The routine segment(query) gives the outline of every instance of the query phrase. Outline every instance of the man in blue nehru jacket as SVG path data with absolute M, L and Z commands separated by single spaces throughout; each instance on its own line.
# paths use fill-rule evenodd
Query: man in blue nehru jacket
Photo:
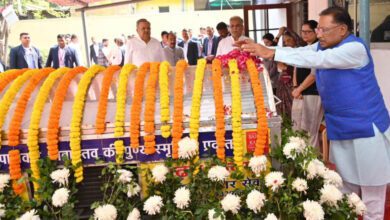
M 300 67 L 316 69 L 316 84 L 324 106 L 328 136 L 331 141 L 330 154 L 331 161 L 335 163 L 338 171 L 344 180 L 343 192 L 347 193 L 354 192 L 361 196 L 367 208 L 364 218 L 366 220 L 376 220 L 383 219 L 387 184 L 390 183 L 390 123 L 389 114 L 385 106 L 383 98 L 375 76 L 373 61 L 369 50 L 361 39 L 351 34 L 352 22 L 349 13 L 340 7 L 330 7 L 320 13 L 319 25 L 316 31 L 319 42 L 315 44 L 299 48 L 281 48 L 271 49 L 247 40 L 235 43 L 244 50 L 258 56 Z

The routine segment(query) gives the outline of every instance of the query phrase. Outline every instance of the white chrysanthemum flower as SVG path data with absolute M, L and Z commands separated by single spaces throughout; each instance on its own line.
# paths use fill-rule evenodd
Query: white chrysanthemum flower
M 320 201 L 322 204 L 325 203 L 332 206 L 337 206 L 337 202 L 341 200 L 343 196 L 343 195 L 339 189 L 333 185 L 325 184 L 321 190 L 320 189 L 321 194 Z
M 124 184 L 131 182 L 133 175 L 130 171 L 123 169 L 118 169 L 120 170 L 116 170 L 118 171 L 116 172 L 120 174 L 118 180 L 120 182 Z
M 184 209 L 188 207 L 191 200 L 190 199 L 190 191 L 185 187 L 181 187 L 175 191 L 175 196 L 173 200 L 176 205 L 176 207 L 180 209 Z
M 127 218 L 127 220 L 141 220 L 141 216 L 140 212 L 137 208 L 133 208 L 133 209 L 129 214 Z
M 246 201 L 246 203 L 249 209 L 250 209 L 256 213 L 260 212 L 262 207 L 264 206 L 265 199 L 266 199 L 265 195 L 257 190 L 252 190 L 248 195 Z
M 96 208 L 94 212 L 94 219 L 97 220 L 115 220 L 117 217 L 117 210 L 114 205 L 109 204 L 105 204 L 107 205 L 102 205 Z
M 237 214 L 241 206 L 241 202 L 240 197 L 231 193 L 229 193 L 222 199 L 221 203 L 222 207 L 225 212 L 231 211 L 233 214 Z
M 4 188 L 7 187 L 10 179 L 10 175 L 8 174 L 0 174 L 0 192 L 3 192 Z
M 289 139 L 289 143 L 295 143 L 297 146 L 298 151 L 297 149 L 298 154 L 299 153 L 302 153 L 306 147 L 307 145 L 304 139 L 303 139 L 299 137 L 290 137 Z
M 164 205 L 161 197 L 155 195 L 150 197 L 145 201 L 143 209 L 148 215 L 155 215 L 160 213 L 161 208 Z
M 276 214 L 270 213 L 269 213 L 264 220 L 278 220 L 276 216 L 274 215 Z
M 293 160 L 295 159 L 297 154 L 301 152 L 300 151 L 299 144 L 295 142 L 291 142 L 286 144 L 285 145 L 283 148 L 283 152 L 284 156 L 288 159 L 292 159 Z
M 198 142 L 195 140 L 188 138 L 190 137 L 185 137 L 178 142 L 179 149 L 178 150 L 178 154 L 180 159 L 190 159 L 197 154 L 198 150 Z
M 169 171 L 169 169 L 164 165 L 156 165 L 152 170 L 152 174 L 155 181 L 155 182 L 159 183 L 163 183 L 166 179 L 166 175 Z
M 5 216 L 5 210 L 6 212 L 4 204 L 0 204 L 0 219 Z
M 54 207 L 61 207 L 68 202 L 69 194 L 70 191 L 66 188 L 59 188 L 61 189 L 57 189 L 53 194 L 52 199 L 52 203 Z
M 17 219 L 20 220 L 40 220 L 40 218 L 37 214 L 37 211 L 34 209 L 31 210 L 26 212 L 19 218 Z
M 51 182 L 56 183 L 57 183 L 61 186 L 67 186 L 68 184 L 68 179 L 70 175 L 70 173 L 69 169 L 65 168 L 61 169 L 60 169 L 53 171 L 50 175 L 50 176 L 53 181 Z
M 303 213 L 306 220 L 324 220 L 324 216 L 325 214 L 322 207 L 318 202 L 314 201 L 313 201 L 308 200 L 302 203 L 303 205 L 304 213 Z
M 211 220 L 225 220 L 225 217 L 223 213 L 217 217 L 214 217 L 215 213 L 216 213 L 214 209 L 210 209 L 208 212 L 208 219 Z
M 284 183 L 285 179 L 283 177 L 283 173 L 281 172 L 270 172 L 270 173 L 266 175 L 265 179 L 266 185 L 267 187 L 271 187 L 272 191 L 275 191 Z
M 296 178 L 292 183 L 292 188 L 298 192 L 302 192 L 306 193 L 306 191 L 308 188 L 307 181 L 304 179 L 300 178 Z
M 229 175 L 229 172 L 225 167 L 217 165 L 218 166 L 213 166 L 208 172 L 208 178 L 212 180 L 213 181 L 223 181 L 227 179 Z
M 139 194 L 141 190 L 141 188 L 138 184 L 134 183 L 136 184 L 129 184 L 128 187 L 127 196 L 130 198 L 134 196 Z
M 358 215 L 363 216 L 365 214 L 366 210 L 367 209 L 365 205 L 358 195 L 354 193 L 348 195 L 347 200 L 348 198 L 348 203 L 351 208 L 354 208 L 354 212 Z
M 336 172 L 332 170 L 327 169 L 324 174 L 324 183 L 327 184 L 335 185 L 337 187 L 342 187 L 343 183 L 341 176 Z
M 327 170 L 325 166 L 322 162 L 317 159 L 313 159 L 315 160 L 310 161 L 306 168 L 307 174 L 307 178 L 309 179 L 313 179 L 316 177 L 323 177 L 325 174 L 326 170 Z
M 267 157 L 263 155 L 261 156 L 255 156 L 250 159 L 249 164 L 248 166 L 250 167 L 252 171 L 257 177 L 260 176 L 261 172 L 265 171 L 267 167 Z

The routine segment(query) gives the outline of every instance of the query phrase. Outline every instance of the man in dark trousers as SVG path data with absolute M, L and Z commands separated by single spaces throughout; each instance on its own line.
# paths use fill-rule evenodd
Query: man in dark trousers
M 42 68 L 42 58 L 38 49 L 37 48 L 30 45 L 31 41 L 30 37 L 28 33 L 21 33 L 20 36 L 21 45 L 18 46 L 11 49 L 9 57 L 10 57 L 10 69 L 16 69 L 29 68 L 33 69 L 38 68 Z
M 95 37 L 93 37 L 91 38 L 92 44 L 90 46 L 90 60 L 94 62 L 96 64 L 98 64 L 98 58 L 97 58 L 99 53 L 99 49 L 100 47 L 98 43 L 97 41 L 96 43 Z
M 198 60 L 199 56 L 198 44 L 197 43 L 190 40 L 189 38 L 188 31 L 185 29 L 183 29 L 182 33 L 183 41 L 178 44 L 178 46 L 183 48 L 184 53 L 184 57 L 186 57 L 189 64 L 190 65 L 196 65 Z
M 60 33 L 57 37 L 57 39 L 58 45 L 54 47 L 51 48 L 48 57 L 46 64 L 46 67 L 51 67 L 55 68 L 66 67 L 72 68 L 75 66 L 79 66 L 79 64 L 76 58 L 75 50 L 72 48 L 66 45 L 65 40 L 65 36 L 61 34 Z

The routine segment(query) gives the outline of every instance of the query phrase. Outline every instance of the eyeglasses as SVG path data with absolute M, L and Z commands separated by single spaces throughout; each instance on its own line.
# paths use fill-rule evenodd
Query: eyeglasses
M 320 27 L 315 29 L 315 31 L 317 34 L 320 33 L 326 33 L 332 30 L 333 29 L 334 29 L 340 26 L 342 24 L 338 24 L 340 25 L 337 25 L 333 27 L 328 28 L 324 27 Z
M 307 34 L 314 33 L 314 31 L 310 30 L 301 30 L 302 35 L 303 34 Z

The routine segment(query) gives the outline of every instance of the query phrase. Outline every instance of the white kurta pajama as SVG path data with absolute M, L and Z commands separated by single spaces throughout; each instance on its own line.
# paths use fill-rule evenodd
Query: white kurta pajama
M 390 128 L 381 133 L 373 123 L 375 136 L 366 138 L 360 138 L 349 140 L 332 140 L 330 143 L 330 160 L 336 164 L 337 170 L 343 178 L 344 184 L 343 192 L 355 192 L 361 195 L 363 200 L 367 207 L 367 213 L 364 217 L 365 220 L 378 220 L 383 218 L 387 184 L 390 183 Z M 351 42 L 342 45 L 338 48 L 328 49 L 317 53 L 318 43 L 308 46 L 294 49 L 290 48 L 277 48 L 275 54 L 275 60 L 299 67 L 326 69 L 330 68 L 341 69 L 359 69 L 365 66 L 369 63 L 369 58 L 364 46 L 357 42 Z

